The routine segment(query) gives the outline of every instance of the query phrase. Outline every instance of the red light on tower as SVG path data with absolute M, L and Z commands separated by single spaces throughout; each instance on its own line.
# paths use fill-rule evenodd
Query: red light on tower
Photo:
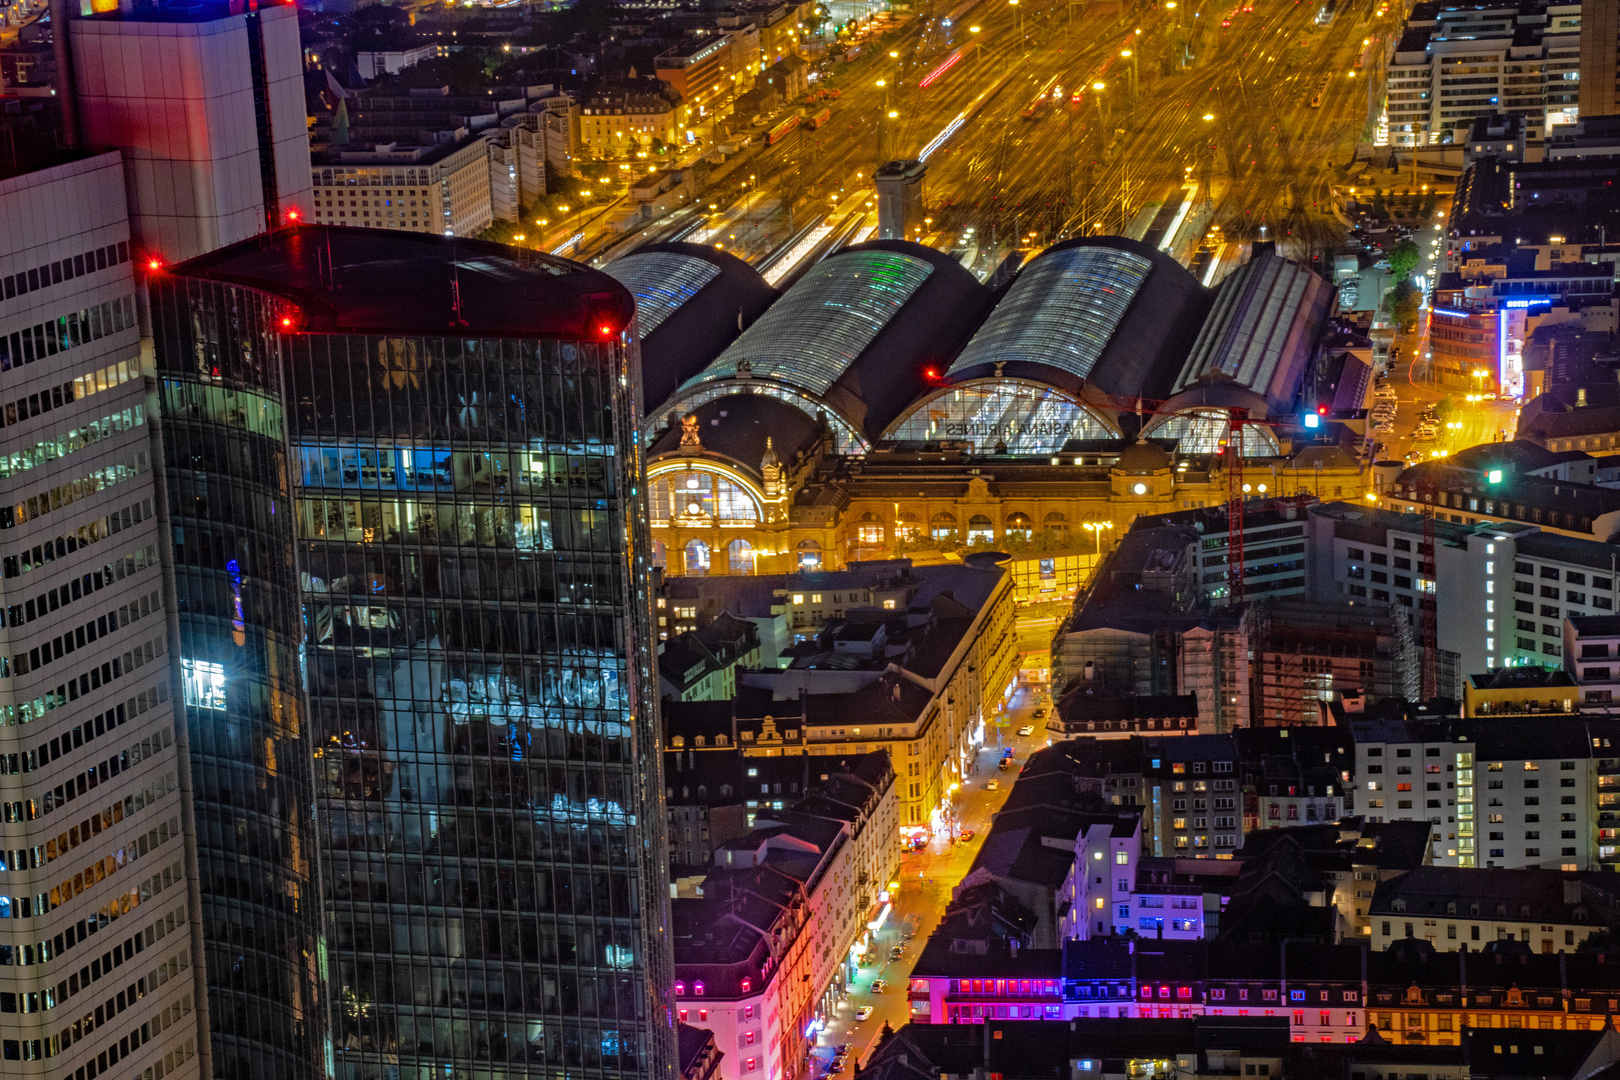
M 615 334 L 615 329 L 611 324 L 603 323 L 598 326 L 598 332 L 601 337 L 605 339 L 609 339 Z
M 1329 406 L 1325 404 L 1320 404 L 1317 408 L 1318 415 L 1325 416 L 1329 414 Z
M 146 265 L 149 272 L 155 273 L 161 271 L 164 265 L 162 259 L 156 256 L 150 256 L 147 260 Z
M 296 224 L 300 219 L 301 215 L 299 210 L 295 207 L 286 210 L 286 216 L 289 223 Z

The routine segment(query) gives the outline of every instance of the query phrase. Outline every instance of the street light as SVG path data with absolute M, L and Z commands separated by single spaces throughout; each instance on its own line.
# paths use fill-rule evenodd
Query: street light
M 1106 529 L 1110 529 L 1114 528 L 1114 523 L 1110 522 L 1086 522 L 1082 524 L 1082 528 L 1094 535 L 1097 555 L 1100 557 L 1101 533 Z

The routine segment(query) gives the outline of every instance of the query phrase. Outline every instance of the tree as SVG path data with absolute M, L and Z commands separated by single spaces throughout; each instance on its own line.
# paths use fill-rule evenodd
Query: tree
M 477 239 L 507 244 L 515 243 L 515 237 L 521 232 L 520 222 L 516 222 L 497 219 L 478 234 Z
M 1391 274 L 1398 282 L 1409 280 L 1418 264 L 1420 256 L 1420 249 L 1414 240 L 1408 238 L 1400 241 L 1391 249 L 1388 258 Z
M 1420 296 L 1419 289 L 1407 278 L 1403 278 L 1390 290 L 1384 296 L 1384 306 L 1397 326 L 1407 329 L 1414 328 L 1417 320 Z

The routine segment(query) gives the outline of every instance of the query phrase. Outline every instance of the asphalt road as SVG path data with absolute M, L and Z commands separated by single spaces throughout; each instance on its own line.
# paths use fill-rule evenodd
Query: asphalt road
M 846 1072 L 867 1057 L 885 1022 L 896 1029 L 909 1021 L 908 980 L 917 955 L 949 904 L 952 889 L 967 873 L 990 826 L 992 814 L 999 810 L 1028 755 L 1048 741 L 1042 723 L 1031 718 L 1034 706 L 1023 690 L 1014 697 L 1005 727 L 987 729 L 988 744 L 978 754 L 978 773 L 953 796 L 961 828 L 974 830 L 973 840 L 954 844 L 941 837 L 924 850 L 902 856 L 898 877 L 900 889 L 887 923 L 875 936 L 872 952 L 881 963 L 860 969 L 847 1001 L 841 1004 L 833 1022 L 818 1036 L 813 1077 L 822 1075 L 838 1044 L 847 1043 L 851 1046 Z M 918 932 L 898 961 L 887 961 L 891 946 L 902 943 L 900 934 L 905 918 L 914 912 L 920 916 Z M 997 771 L 1003 745 L 1014 746 L 1015 769 Z M 874 1013 L 864 1022 L 853 1021 L 856 1008 L 870 1005 Z M 1019 738 L 1014 732 L 1025 723 L 1035 725 L 1035 735 Z M 873 979 L 884 979 L 888 984 L 882 993 L 871 993 Z M 992 792 L 983 785 L 993 778 L 1000 788 Z M 998 740 L 998 730 L 1006 742 Z

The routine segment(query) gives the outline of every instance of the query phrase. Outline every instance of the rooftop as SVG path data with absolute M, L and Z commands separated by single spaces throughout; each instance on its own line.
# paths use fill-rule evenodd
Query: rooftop
M 414 334 L 607 341 L 631 327 L 634 301 L 629 293 L 608 275 L 558 258 L 493 243 L 425 234 L 320 225 L 287 226 L 164 270 L 166 276 L 235 285 L 274 295 L 290 303 L 285 315 L 290 332 Z

